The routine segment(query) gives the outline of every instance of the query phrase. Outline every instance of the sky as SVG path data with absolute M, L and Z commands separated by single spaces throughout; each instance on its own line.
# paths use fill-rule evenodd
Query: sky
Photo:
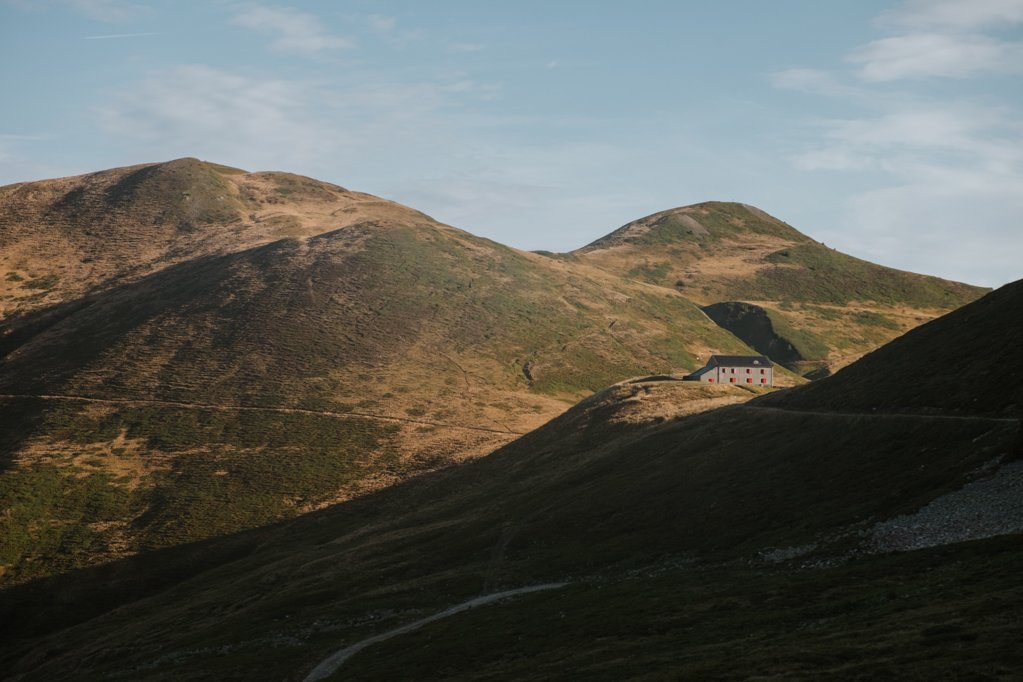
M 1023 275 L 1023 0 L 692 1 L 494 0 L 248 2 L 229 0 L 0 0 L 0 185 L 190 156 L 253 170 L 290 171 L 403 202 L 452 225 L 518 248 L 567 252 L 635 219 L 664 209 L 709 200 L 740 201 L 758 206 L 828 246 L 889 266 L 995 287 Z

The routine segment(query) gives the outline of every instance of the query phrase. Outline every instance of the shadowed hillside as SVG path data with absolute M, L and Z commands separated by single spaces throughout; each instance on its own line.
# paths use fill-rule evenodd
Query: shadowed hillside
M 0 403 L 9 429 L 0 456 L 0 503 L 6 511 L 0 563 L 5 580 L 17 580 L 235 531 L 313 510 L 497 448 L 558 414 L 578 398 L 631 375 L 691 371 L 711 351 L 749 352 L 739 340 L 715 326 L 688 300 L 674 292 L 513 249 L 437 223 L 415 211 L 294 176 L 237 173 L 190 160 L 75 178 L 85 196 L 112 197 L 112 207 L 139 202 L 150 231 L 187 234 L 173 249 L 199 245 L 188 260 L 133 261 L 151 272 L 105 280 L 87 294 L 9 316 L 0 326 Z M 236 189 L 243 205 L 253 183 L 272 182 L 276 208 L 304 207 L 303 219 L 339 213 L 337 230 L 301 223 L 313 236 L 290 236 L 247 248 L 219 248 L 227 223 L 199 223 L 178 209 L 178 189 L 214 179 Z M 270 238 L 262 218 L 241 232 L 240 243 Z M 378 206 L 378 219 L 351 222 Z M 162 214 L 153 209 L 164 194 L 170 197 Z
M 958 676 L 1012 676 L 1022 662 L 1011 643 L 1022 634 L 1015 614 L 1023 603 L 1013 568 L 1021 558 L 1017 538 L 987 538 L 1021 529 L 985 530 L 984 508 L 999 506 L 1017 469 L 1005 464 L 1019 437 L 1019 417 L 936 412 L 918 416 L 896 398 L 877 411 L 822 411 L 821 405 L 841 406 L 842 376 L 869 377 L 871 359 L 865 359 L 821 384 L 693 415 L 669 407 L 690 400 L 725 400 L 739 389 L 648 380 L 612 387 L 488 457 L 284 524 L 226 540 L 201 555 L 169 552 L 160 570 L 177 577 L 148 591 L 126 567 L 47 586 L 48 599 L 68 598 L 68 613 L 97 614 L 110 607 L 101 584 L 142 600 L 47 637 L 45 624 L 25 625 L 43 639 L 22 642 L 7 658 L 24 679 L 128 674 L 139 679 L 239 679 L 257 669 L 262 679 L 301 679 L 317 662 L 342 646 L 422 617 L 474 595 L 538 581 L 567 580 L 569 587 L 444 620 L 359 654 L 334 679 L 476 677 L 543 679 L 583 671 L 591 679 L 622 679 L 642 673 L 743 679 L 755 674 L 811 679 L 824 673 L 860 678 L 906 674 L 923 680 L 953 668 Z M 1019 284 L 997 291 L 960 312 L 1010 324 L 1021 305 Z M 954 509 L 964 522 L 928 528 L 921 512 L 966 488 L 987 490 L 987 498 Z M 959 325 L 955 342 L 971 357 L 996 352 L 999 341 L 978 328 Z M 889 351 L 893 363 L 925 351 L 938 321 Z M 991 375 L 981 375 L 992 406 L 1011 400 L 1017 389 Z M 915 544 L 889 539 L 893 523 L 910 536 L 928 533 L 936 549 L 898 554 Z M 913 401 L 945 393 L 945 384 L 926 375 L 917 383 Z M 29 587 L 7 594 L 8 609 L 31 603 Z M 795 401 L 813 390 L 814 409 L 802 409 Z M 42 664 L 39 651 L 66 652 Z M 871 376 L 881 394 L 884 371 Z
M 802 347 L 803 370 L 837 369 L 920 323 L 978 298 L 986 289 L 888 268 L 848 256 L 813 240 L 783 222 L 752 206 L 723 202 L 708 202 L 657 213 L 629 224 L 572 253 L 578 259 L 618 274 L 677 290 L 696 303 L 706 306 L 731 302 L 754 304 L 770 318 L 780 336 L 777 348 Z M 784 364 L 796 361 L 772 356 L 775 361 Z
M 1023 410 L 1023 386 L 1018 366 L 1020 343 L 1023 338 L 1023 282 L 1016 282 L 1003 287 L 972 304 L 915 329 L 865 357 L 854 365 L 817 385 L 774 397 L 764 403 L 785 407 L 864 411 L 870 410 L 998 415 L 1018 418 Z M 1014 306 L 1017 314 L 1008 313 Z
M 776 251 L 802 242 L 795 230 L 751 208 L 712 204 L 681 210 L 693 220 L 647 226 L 645 243 L 627 230 L 613 245 L 563 257 L 521 252 L 442 224 L 412 209 L 295 175 L 252 173 L 186 159 L 0 189 L 4 316 L 0 328 L 0 575 L 14 623 L 51 640 L 22 642 L 4 657 L 34 675 L 39 646 L 68 652 L 38 670 L 51 678 L 74 674 L 232 679 L 257 669 L 273 680 L 293 676 L 344 634 L 366 633 L 463 596 L 543 579 L 615 575 L 682 555 L 706 562 L 745 560 L 767 549 L 811 546 L 821 562 L 861 550 L 858 537 L 876 520 L 906 513 L 989 472 L 1018 438 L 1012 417 L 989 419 L 815 413 L 738 405 L 755 393 L 653 379 L 606 387 L 631 376 L 688 373 L 712 353 L 749 353 L 752 349 L 713 322 L 690 300 L 691 288 L 664 285 L 661 268 L 617 271 L 612 255 L 647 246 L 662 254 L 707 249 L 690 263 L 702 274 L 723 267 L 713 286 L 737 286 L 733 266 L 747 258 L 736 246 L 759 240 Z M 762 306 L 776 332 L 808 349 L 815 338 L 832 348 L 865 349 L 932 314 L 914 306 L 931 299 L 919 281 L 871 271 L 879 287 L 889 275 L 914 291 L 915 303 L 840 303 L 814 296 Z M 235 671 L 210 662 L 211 652 L 242 649 L 247 663 Z M 111 657 L 106 644 L 130 641 L 133 648 Z M 699 239 L 683 249 L 676 238 L 683 228 Z M 786 327 L 796 313 L 820 326 Z M 1006 316 L 1004 301 L 988 314 Z M 780 370 L 782 384 L 800 381 Z

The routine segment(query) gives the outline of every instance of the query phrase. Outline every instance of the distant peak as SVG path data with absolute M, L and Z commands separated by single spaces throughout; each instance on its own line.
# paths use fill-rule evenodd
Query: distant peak
M 247 174 L 248 171 L 238 168 L 209 161 L 205 161 L 194 157 L 183 157 L 163 162 L 159 162 L 153 165 L 169 169 L 178 168 L 189 168 L 202 167 L 223 174 L 233 175 L 238 174 Z
M 578 250 L 584 252 L 631 244 L 653 246 L 684 242 L 703 243 L 750 233 L 770 235 L 798 241 L 807 241 L 807 237 L 790 226 L 759 208 L 745 203 L 717 201 L 708 201 L 674 208 L 658 212 L 629 223 Z

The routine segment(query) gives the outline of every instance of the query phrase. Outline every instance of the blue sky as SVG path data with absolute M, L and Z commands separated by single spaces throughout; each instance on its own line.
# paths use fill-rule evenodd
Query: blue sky
M 1023 276 L 1023 0 L 911 0 L 902 2 L 793 0 L 716 2 L 480 1 L 281 2 L 94 0 L 0 0 L 0 78 L 5 104 L 0 110 L 0 184 L 190 156 L 255 170 L 289 170 L 401 201 L 448 223 L 523 249 L 571 250 L 650 212 L 711 199 L 741 201 L 759 206 L 830 246 L 887 265 L 995 286 Z

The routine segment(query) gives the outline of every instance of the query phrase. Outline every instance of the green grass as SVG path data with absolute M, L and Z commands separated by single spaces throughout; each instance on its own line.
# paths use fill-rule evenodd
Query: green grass
M 528 390 L 522 367 L 528 361 L 534 369 L 532 391 L 572 399 L 632 376 L 693 369 L 697 364 L 690 343 L 740 351 L 745 348 L 710 322 L 684 297 L 628 283 L 620 293 L 584 278 L 557 274 L 508 248 L 464 234 L 453 236 L 429 226 L 371 230 L 361 251 L 348 248 L 345 235 L 315 238 L 307 248 L 286 240 L 240 254 L 176 266 L 96 301 L 59 322 L 75 333 L 51 335 L 19 348 L 20 361 L 7 366 L 0 389 L 12 393 L 49 393 L 255 407 L 288 407 L 344 413 L 378 391 L 376 374 L 365 372 L 367 363 L 384 364 L 390 377 L 434 361 L 431 348 L 475 359 L 473 383 L 490 387 L 501 410 L 515 409 L 503 389 Z M 431 453 L 398 465 L 392 445 L 393 428 L 364 420 L 240 410 L 188 409 L 159 405 L 87 410 L 78 405 L 53 403 L 23 424 L 22 436 L 69 444 L 74 454 L 109 449 L 122 432 L 129 441 L 141 441 L 137 455 L 170 458 L 145 477 L 146 511 L 130 520 L 132 548 L 152 548 L 202 539 L 282 519 L 372 475 L 407 476 L 439 464 Z M 459 391 L 466 379 L 454 364 L 445 363 L 432 382 L 390 386 L 370 404 L 380 413 L 424 417 L 439 391 Z M 41 548 L 38 566 L 53 567 L 50 545 Z M 16 439 L 4 455 L 14 454 L 22 441 Z M 426 351 L 404 357 L 419 342 Z
M 788 395 L 780 395 L 764 400 L 796 406 L 858 411 L 887 410 L 997 415 L 1011 418 L 1019 415 L 1023 400 L 1018 383 L 1007 379 L 1004 368 L 1015 366 L 1017 340 L 1023 337 L 1023 317 L 1005 311 L 1019 306 L 1023 296 L 1023 284 L 1017 282 L 1005 286 L 978 301 L 912 330 L 818 385 L 812 385 Z
M 648 231 L 627 240 L 638 245 L 662 246 L 680 242 L 694 242 L 703 245 L 749 232 L 757 234 L 789 238 L 807 239 L 790 226 L 768 216 L 759 214 L 740 204 L 727 202 L 707 202 L 693 207 L 684 214 L 671 213 L 655 221 Z M 696 229 L 681 217 L 685 215 L 696 220 L 703 229 Z
M 105 198 L 108 210 L 132 210 L 138 222 L 170 222 L 185 230 L 196 229 L 204 225 L 239 221 L 243 205 L 229 190 L 217 167 L 191 158 L 184 158 L 165 163 L 145 166 L 126 175 L 109 189 Z
M 844 304 L 854 301 L 872 301 L 889 305 L 906 304 L 917 307 L 947 309 L 956 307 L 975 299 L 982 290 L 962 284 L 887 268 L 851 257 L 816 243 L 804 243 L 775 252 L 767 257 L 768 262 L 787 267 L 778 267 L 759 272 L 753 281 L 734 283 L 736 298 L 750 298 Z
M 95 557 L 107 551 L 108 534 L 88 524 L 127 520 L 140 512 L 144 504 L 144 496 L 127 490 L 106 473 L 86 473 L 72 468 L 49 465 L 30 465 L 0 472 L 0 532 L 0 564 L 14 568 L 12 573 L 3 575 L 4 582 L 10 579 L 23 580 L 31 577 L 69 571 L 95 563 Z
M 875 327 L 884 329 L 897 331 L 901 329 L 897 322 L 882 314 L 870 311 L 855 311 L 852 316 L 853 320 L 858 324 L 867 327 Z
M 776 334 L 790 343 L 797 351 L 804 360 L 810 361 L 823 359 L 829 354 L 830 349 L 826 341 L 816 334 L 807 330 L 798 328 L 790 322 L 783 314 L 773 310 L 764 309 Z
M 913 647 L 949 652 L 950 641 L 978 662 L 1005 648 L 1016 622 L 1015 555 L 958 562 L 950 547 L 912 564 L 869 558 L 819 572 L 793 572 L 795 566 L 763 566 L 757 558 L 763 549 L 814 544 L 813 561 L 847 557 L 871 522 L 918 509 L 934 497 L 957 488 L 982 466 L 1005 454 L 1017 440 L 1017 424 L 884 415 L 826 415 L 733 407 L 659 424 L 624 423 L 616 418 L 630 404 L 597 396 L 491 456 L 312 515 L 190 548 L 186 545 L 9 592 L 0 600 L 25 630 L 41 637 L 11 650 L 84 652 L 94 641 L 129 642 L 138 647 L 101 660 L 72 655 L 32 669 L 32 674 L 74 678 L 64 660 L 80 666 L 73 674 L 86 678 L 131 671 L 136 677 L 210 679 L 230 678 L 229 660 L 272 680 L 302 672 L 343 644 L 427 615 L 481 592 L 547 580 L 590 576 L 596 581 L 551 597 L 555 624 L 541 625 L 540 594 L 521 603 L 533 609 L 481 611 L 464 618 L 496 618 L 491 624 L 455 619 L 353 659 L 350 673 L 387 677 L 398 660 L 409 675 L 459 677 L 480 670 L 514 677 L 533 661 L 535 675 L 575 669 L 587 678 L 619 679 L 627 671 L 698 677 L 749 675 L 755 669 L 803 674 L 856 669 L 865 679 L 907 665 L 926 674 L 932 664 Z M 202 500 L 243 494 L 212 467 L 241 465 L 223 456 L 218 463 L 198 461 L 195 469 L 211 475 L 194 482 L 184 473 L 182 501 L 201 504 L 193 519 L 178 511 L 179 529 L 208 522 Z M 513 648 L 483 662 L 467 653 L 464 666 L 447 655 L 462 645 L 489 648 L 503 632 Z M 965 311 L 996 326 L 1017 309 L 1014 297 L 996 297 L 992 308 Z M 247 463 L 263 482 L 286 474 L 255 458 Z M 424 653 L 408 644 L 437 632 L 452 632 Z M 942 388 L 930 377 L 915 387 L 917 395 Z M 987 391 L 1013 397 L 1005 384 L 988 379 Z M 634 588 L 615 577 L 652 573 Z M 978 343 L 1000 344 L 1003 340 L 979 328 Z M 165 656 L 156 668 L 138 671 L 156 652 Z M 60 627 L 84 618 L 91 619 L 80 630 Z M 29 657 L 10 668 L 16 672 L 39 659 Z M 681 660 L 670 653 L 681 648 L 694 654 Z
M 314 179 L 288 173 L 275 172 L 271 175 L 275 185 L 272 191 L 276 194 L 294 200 L 325 201 L 332 201 L 336 199 L 339 188 Z
M 60 277 L 56 275 L 46 275 L 48 276 L 37 277 L 29 280 L 22 285 L 24 289 L 47 290 L 53 289 L 60 281 Z M 9 280 L 10 281 L 20 281 L 18 280 Z
M 0 563 L 13 567 L 2 581 L 16 581 L 85 566 L 106 552 L 113 535 L 86 525 L 112 521 L 129 524 L 128 549 L 144 550 L 191 542 L 262 525 L 297 514 L 303 507 L 331 498 L 340 488 L 378 472 L 406 473 L 390 441 L 398 427 L 366 419 L 312 415 L 163 408 L 125 408 L 103 416 L 93 416 L 68 404 L 26 418 L 51 439 L 94 448 L 95 452 L 122 433 L 130 440 L 144 440 L 144 450 L 127 454 L 124 448 L 113 448 L 112 456 L 138 458 L 140 468 L 159 454 L 154 472 L 143 475 L 136 489 L 101 470 L 89 472 L 65 465 L 23 465 L 0 471 L 0 509 L 8 510 L 0 519 Z M 87 461 L 102 466 L 103 456 Z
M 540 680 L 704 679 L 741 680 L 756 678 L 796 680 L 839 679 L 1007 679 L 1023 668 L 1023 657 L 1014 643 L 1023 633 L 1019 621 L 1005 616 L 1023 605 L 1023 592 L 1014 569 L 1021 556 L 1017 540 L 1003 539 L 983 543 L 868 559 L 822 570 L 711 565 L 585 584 L 525 597 L 455 616 L 359 652 L 331 680 L 497 679 Z
M 1014 578 L 1016 555 L 1001 562 L 1001 577 L 992 577 L 976 563 L 921 561 L 892 578 L 896 564 L 861 561 L 827 572 L 792 573 L 790 567 L 746 567 L 761 549 L 825 541 L 814 559 L 845 553 L 865 520 L 913 510 L 936 494 L 956 487 L 966 474 L 1001 451 L 1013 429 L 981 424 L 775 414 L 751 408 L 727 409 L 656 427 L 610 423 L 617 405 L 576 410 L 492 457 L 284 525 L 267 527 L 190 550 L 183 546 L 117 566 L 39 585 L 44 592 L 10 592 L 0 602 L 25 619 L 23 629 L 39 633 L 66 621 L 52 615 L 55 602 L 71 617 L 82 618 L 152 595 L 82 629 L 58 632 L 38 645 L 74 651 L 98 637 L 140 645 L 115 657 L 84 664 L 76 674 L 88 678 L 132 669 L 159 653 L 176 653 L 136 678 L 224 679 L 227 660 L 272 680 L 306 669 L 342 645 L 440 610 L 483 591 L 570 576 L 595 576 L 596 582 L 508 606 L 488 607 L 468 622 L 460 617 L 360 655 L 346 672 L 386 678 L 399 660 L 409 675 L 434 677 L 440 664 L 456 679 L 475 670 L 473 654 L 458 664 L 447 655 L 465 643 L 485 651 L 503 631 L 512 647 L 489 660 L 486 671 L 515 673 L 529 663 L 516 652 L 528 652 L 550 674 L 573 648 L 606 668 L 606 679 L 620 678 L 625 670 L 669 670 L 662 656 L 683 643 L 698 653 L 677 672 L 746 672 L 739 664 L 760 666 L 773 649 L 781 655 L 777 666 L 801 660 L 809 676 L 847 648 L 830 649 L 839 641 L 859 642 L 855 623 L 883 623 L 903 606 L 934 598 L 956 613 Z M 938 641 L 948 633 L 923 630 L 956 619 L 929 610 L 908 618 L 921 640 Z M 792 647 L 819 632 L 820 659 Z M 709 655 L 732 642 L 755 647 L 738 656 Z M 990 604 L 992 625 L 1014 610 L 1003 601 Z M 946 566 L 945 577 L 933 583 L 922 567 Z M 646 573 L 653 578 L 618 584 L 615 576 Z M 447 633 L 422 653 L 418 638 Z M 882 664 L 888 655 L 861 653 L 858 660 Z M 876 598 L 891 592 L 910 595 L 912 602 Z M 680 558 L 683 567 L 668 577 L 656 577 Z M 798 625 L 820 621 L 828 626 L 808 633 Z M 1005 630 L 995 638 L 974 639 L 1000 647 Z M 294 642 L 286 646 L 266 647 L 267 638 Z M 220 646 L 232 647 L 227 659 L 215 653 Z M 59 660 L 38 674 L 62 670 Z M 599 666 L 582 674 L 601 678 Z M 497 565 L 493 548 L 504 545 Z
M 660 262 L 652 264 L 645 261 L 631 269 L 626 274 L 627 277 L 653 283 L 659 283 L 666 278 L 673 265 L 669 262 Z

